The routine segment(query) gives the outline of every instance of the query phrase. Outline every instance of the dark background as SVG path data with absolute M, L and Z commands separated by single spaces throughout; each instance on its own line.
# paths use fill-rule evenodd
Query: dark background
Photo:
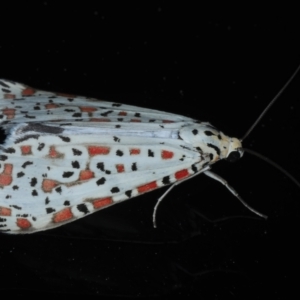
M 249 204 L 270 217 L 266 222 L 247 210 L 220 184 L 202 175 L 178 186 L 161 204 L 157 217 L 158 229 L 152 228 L 152 210 L 163 190 L 158 190 L 122 203 L 55 230 L 22 236 L 0 235 L 0 295 L 65 295 L 163 298 L 167 296 L 196 296 L 200 299 L 259 299 L 284 299 L 298 290 L 299 272 L 299 188 L 275 169 L 256 158 L 246 154 L 239 162 L 232 164 L 221 161 L 212 169 L 228 180 Z M 228 13 L 234 10 L 215 7 L 210 11 L 192 5 L 150 4 L 114 4 L 110 6 L 83 1 L 79 4 L 62 4 L 45 1 L 15 2 L 1 3 L 0 63 L 0 77 L 21 82 L 40 89 L 78 94 L 181 114 L 211 123 L 228 135 L 241 137 L 287 80 L 300 63 L 300 22 L 289 14 L 272 12 L 250 13 L 248 8 L 232 8 L 238 11 L 232 18 Z M 300 180 L 299 158 L 300 74 L 243 144 L 280 164 Z

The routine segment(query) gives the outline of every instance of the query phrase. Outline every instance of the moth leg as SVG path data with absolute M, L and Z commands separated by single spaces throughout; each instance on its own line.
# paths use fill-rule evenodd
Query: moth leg
M 156 228 L 157 228 L 156 221 L 156 215 L 158 207 L 161 202 L 174 187 L 202 173 L 209 170 L 210 168 L 210 166 L 207 166 L 198 172 L 190 176 L 179 181 L 177 181 L 171 185 L 168 189 L 158 200 L 154 208 L 153 213 L 153 227 Z
M 265 215 L 257 211 L 251 207 L 242 199 L 234 188 L 230 186 L 226 180 L 220 176 L 208 170 L 203 172 L 205 173 L 204 174 L 213 179 L 220 182 L 221 183 L 240 201 L 245 207 L 257 215 L 263 218 L 267 219 L 268 217 Z

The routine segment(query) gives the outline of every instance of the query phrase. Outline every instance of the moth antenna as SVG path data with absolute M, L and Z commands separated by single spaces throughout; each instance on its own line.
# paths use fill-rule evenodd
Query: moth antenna
M 281 95 L 287 87 L 295 77 L 299 71 L 300 69 L 300 65 L 299 65 L 290 78 L 275 96 L 263 111 L 259 116 L 240 141 L 242 142 L 252 131 L 257 125 L 266 113 L 274 103 Z
M 297 181 L 295 177 L 294 177 L 287 171 L 282 167 L 273 161 L 266 157 L 252 150 L 246 148 L 242 148 L 242 150 L 263 160 L 271 165 L 280 171 L 285 175 L 292 181 L 300 188 L 300 184 L 299 181 Z

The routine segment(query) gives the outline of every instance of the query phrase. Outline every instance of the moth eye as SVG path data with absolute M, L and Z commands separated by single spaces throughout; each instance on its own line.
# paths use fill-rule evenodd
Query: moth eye
M 225 159 L 230 162 L 235 162 L 241 158 L 241 155 L 239 151 L 233 151 L 228 155 L 229 156 Z

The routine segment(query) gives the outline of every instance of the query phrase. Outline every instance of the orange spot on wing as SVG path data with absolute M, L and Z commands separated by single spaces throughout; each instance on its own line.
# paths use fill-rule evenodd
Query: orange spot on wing
M 44 179 L 42 183 L 42 187 L 43 191 L 47 193 L 52 192 L 52 189 L 58 186 L 59 184 L 60 183 L 56 181 L 51 179 Z
M 144 193 L 146 192 L 157 188 L 157 184 L 156 181 L 154 181 L 149 183 L 148 183 L 144 185 L 140 186 L 137 188 L 139 193 Z
M 178 180 L 189 176 L 188 170 L 186 169 L 182 169 L 184 170 L 181 170 L 175 173 L 175 178 Z
M 101 155 L 105 155 L 109 154 L 110 150 L 110 148 L 109 147 L 101 146 L 88 146 L 88 151 L 90 156 Z
M 111 122 L 111 120 L 107 118 L 90 118 L 90 122 Z
M 130 155 L 136 155 L 140 154 L 140 149 L 138 148 L 133 148 L 131 149 L 130 150 Z
M 123 164 L 117 164 L 116 167 L 118 173 L 124 172 L 125 171 L 124 166 Z
M 109 205 L 113 203 L 113 201 L 111 197 L 106 197 L 108 198 L 97 199 L 92 201 L 92 203 L 95 209 L 98 209 Z
M 10 208 L 2 207 L 0 205 L 0 216 L 11 216 L 11 210 Z
M 19 228 L 23 229 L 27 229 L 31 227 L 31 223 L 26 219 L 22 218 L 17 218 L 17 222 L 16 223 Z
M 15 112 L 16 110 L 14 109 L 6 108 L 2 110 L 3 114 L 6 115 L 7 119 L 13 119 L 15 116 Z
M 93 172 L 89 170 L 84 170 L 80 172 L 79 179 L 79 180 L 83 181 L 81 180 L 88 180 L 94 178 L 94 172 Z
M 31 147 L 30 145 L 24 145 L 20 147 L 21 149 L 22 155 L 27 155 L 32 154 Z
M 141 120 L 139 119 L 131 119 L 130 122 L 141 122 Z
M 70 219 L 73 218 L 73 213 L 71 212 L 71 208 L 66 208 L 60 211 L 55 214 L 54 214 L 53 218 L 53 222 L 56 223 L 62 222 Z
M 162 150 L 161 155 L 162 159 L 169 159 L 173 158 L 174 154 L 174 152 L 165 150 Z
M 86 112 L 90 113 L 95 111 L 98 110 L 94 107 L 79 107 L 81 111 L 82 112 Z
M 52 158 L 63 158 L 64 156 L 65 155 L 61 153 L 56 150 L 54 146 L 50 146 L 49 153 L 49 157 Z
M 11 184 L 12 180 L 12 175 L 11 177 L 13 166 L 12 164 L 4 164 L 4 169 L 2 173 L 0 175 L 0 186 L 6 186 Z
M 15 99 L 16 96 L 13 94 L 4 94 L 4 99 Z
M 54 109 L 60 107 L 59 105 L 53 103 L 49 103 L 45 105 L 45 108 L 48 109 Z
M 127 116 L 127 112 L 123 111 L 122 111 L 117 114 L 120 116 Z
M 35 93 L 35 89 L 29 87 L 25 88 L 22 92 L 22 96 L 31 96 Z
M 174 123 L 174 121 L 170 120 L 162 120 L 163 123 Z

